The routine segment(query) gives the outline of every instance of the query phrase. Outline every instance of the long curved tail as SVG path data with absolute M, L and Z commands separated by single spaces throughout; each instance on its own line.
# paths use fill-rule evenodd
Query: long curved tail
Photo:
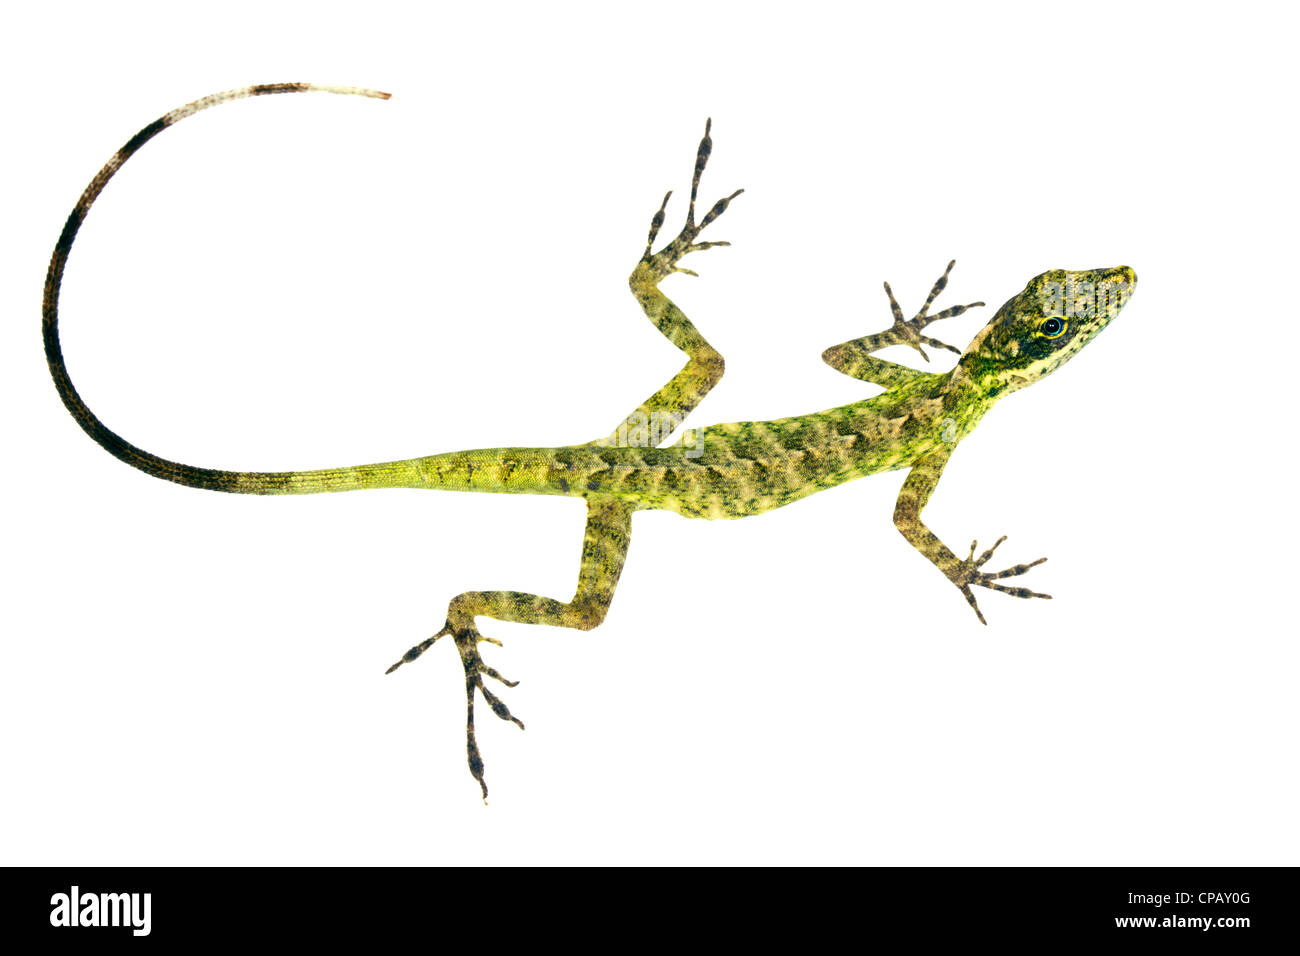
M 58 393 L 75 420 L 89 436 L 117 458 L 150 475 L 192 487 L 247 494 L 285 494 L 351 490 L 356 488 L 425 483 L 413 462 L 392 462 L 347 468 L 300 472 L 233 472 L 196 467 L 166 460 L 133 445 L 107 427 L 86 405 L 72 383 L 64 362 L 58 334 L 58 301 L 60 288 L 70 249 L 91 206 L 115 173 L 141 146 L 163 130 L 190 115 L 226 102 L 261 95 L 314 91 L 388 99 L 390 94 L 368 89 L 295 83 L 283 83 L 252 86 L 207 96 L 172 111 L 141 129 L 116 152 L 87 186 L 68 217 L 51 258 L 44 289 L 43 308 L 43 336 L 48 365 Z

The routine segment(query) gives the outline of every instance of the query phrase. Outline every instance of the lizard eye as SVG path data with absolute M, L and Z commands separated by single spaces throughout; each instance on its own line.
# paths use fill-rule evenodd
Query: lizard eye
M 1060 337 L 1066 331 L 1066 323 L 1058 318 L 1050 318 L 1041 324 L 1039 329 L 1043 336 L 1050 339 L 1054 339 Z

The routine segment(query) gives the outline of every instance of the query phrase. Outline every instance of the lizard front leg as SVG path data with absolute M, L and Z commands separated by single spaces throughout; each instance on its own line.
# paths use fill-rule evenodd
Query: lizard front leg
M 659 252 L 652 252 L 654 243 L 663 224 L 670 191 L 652 220 L 644 253 L 629 277 L 629 287 L 648 318 L 671 343 L 688 355 L 689 361 L 673 378 L 626 417 L 609 437 L 600 440 L 598 444 L 621 444 L 625 438 L 627 426 L 636 423 L 655 423 L 657 433 L 666 437 L 691 412 L 722 377 L 725 367 L 723 358 L 698 331 L 690 320 L 659 288 L 659 282 L 672 273 L 697 274 L 677 265 L 686 254 L 730 244 L 726 241 L 696 242 L 697 237 L 707 226 L 724 213 L 731 201 L 744 190 L 738 190 L 714 204 L 699 223 L 695 223 L 695 210 L 700 180 L 712 150 L 711 119 L 697 150 L 686 222 L 680 233 Z
M 894 321 L 889 330 L 849 341 L 826 349 L 822 355 L 823 361 L 844 374 L 889 388 L 905 384 L 925 374 L 909 367 L 875 357 L 871 353 L 890 346 L 901 345 L 912 347 L 929 363 L 929 357 L 924 350 L 923 344 L 961 354 L 961 350 L 920 333 L 931 323 L 963 314 L 968 309 L 985 305 L 981 302 L 951 307 L 931 316 L 927 311 L 947 284 L 949 275 L 955 264 L 953 260 L 934 284 L 923 306 L 912 319 L 906 320 L 888 282 L 884 283 Z
M 915 462 L 897 498 L 894 523 L 903 536 L 958 587 L 982 623 L 987 625 L 971 587 L 976 585 L 1022 598 L 1050 598 L 1051 596 L 1020 587 L 1011 587 L 998 583 L 999 579 L 1019 576 L 1048 559 L 1041 558 L 1026 564 L 1019 564 L 994 573 L 981 571 L 1005 537 L 1000 538 L 976 559 L 975 554 L 977 543 L 972 541 L 970 553 L 965 560 L 957 558 L 920 519 L 920 515 L 936 485 L 955 445 L 946 443 Z
M 474 591 L 462 593 L 451 600 L 443 629 L 406 652 L 401 659 L 388 669 L 387 674 L 414 660 L 443 636 L 452 635 L 464 668 L 467 703 L 466 747 L 469 769 L 481 787 L 484 801 L 489 793 L 484 778 L 484 767 L 475 734 L 474 707 L 476 694 L 480 694 L 496 715 L 523 728 L 524 724 L 484 685 L 485 676 L 510 687 L 517 685 L 483 662 L 478 646 L 482 641 L 500 646 L 500 641 L 480 634 L 474 620 L 478 615 L 517 623 L 540 624 L 590 630 L 601 624 L 608 610 L 629 548 L 632 507 L 611 499 L 589 498 L 588 513 L 578 585 L 573 599 L 567 603 L 534 594 L 509 591 Z

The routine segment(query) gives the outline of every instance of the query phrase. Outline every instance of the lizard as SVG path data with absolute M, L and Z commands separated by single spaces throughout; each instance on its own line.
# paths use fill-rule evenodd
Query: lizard
M 390 94 L 367 89 L 286 83 L 246 87 L 204 97 L 161 116 L 126 142 L 85 188 L 62 229 L 50 261 L 43 296 L 43 338 L 48 365 L 61 401 L 84 431 L 114 456 L 145 473 L 190 487 L 242 494 L 306 494 L 376 488 L 407 488 L 570 496 L 585 499 L 587 514 L 577 587 L 570 601 L 508 590 L 470 591 L 451 598 L 441 630 L 407 650 L 387 673 L 414 661 L 442 637 L 452 638 L 466 678 L 466 762 L 486 801 L 488 790 L 475 730 L 475 702 L 479 695 L 498 718 L 525 727 L 485 682 L 517 686 L 482 659 L 480 643 L 501 644 L 478 630 L 478 618 L 590 630 L 603 623 L 628 553 L 633 513 L 645 509 L 664 509 L 689 518 L 736 519 L 763 513 L 862 476 L 908 469 L 892 517 L 898 532 L 958 589 L 981 623 L 987 623 L 972 588 L 980 587 L 1022 599 L 1051 596 L 1007 583 L 1046 561 L 1042 558 L 993 571 L 985 569 L 1005 535 L 977 555 L 977 541 L 963 559 L 943 543 L 920 518 L 956 446 L 1000 398 L 1038 381 L 1068 361 L 1109 324 L 1133 291 L 1137 274 L 1129 267 L 1043 272 L 1003 304 L 964 350 L 924 334 L 929 325 L 985 305 L 981 301 L 930 312 L 954 267 L 951 261 L 914 317 L 906 318 L 888 283 L 884 284 L 893 322 L 886 330 L 829 347 L 821 357 L 832 369 L 885 390 L 841 407 L 769 421 L 725 423 L 686 431 L 670 446 L 667 440 L 724 375 L 724 359 L 659 285 L 673 273 L 698 274 L 680 264 L 686 255 L 730 244 L 698 238 L 744 190 L 720 198 L 696 221 L 700 180 L 712 151 L 710 119 L 696 153 L 685 223 L 674 239 L 654 250 L 672 194 L 669 190 L 651 220 L 646 246 L 627 281 L 649 322 L 688 358 L 680 372 L 620 421 L 610 434 L 559 448 L 485 448 L 349 467 L 289 472 L 232 472 L 176 463 L 145 451 L 114 433 L 88 408 L 71 381 L 61 350 L 58 327 L 59 292 L 73 240 L 93 203 L 122 164 L 155 135 L 189 115 L 234 100 L 271 94 L 312 91 L 388 99 Z M 889 346 L 908 346 L 930 362 L 926 347 L 954 352 L 959 358 L 949 372 L 923 372 L 873 354 Z

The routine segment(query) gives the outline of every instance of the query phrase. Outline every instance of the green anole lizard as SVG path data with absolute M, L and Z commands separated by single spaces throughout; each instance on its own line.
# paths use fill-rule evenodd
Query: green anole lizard
M 1130 267 L 1042 273 L 1003 305 L 963 351 L 923 334 L 929 324 L 961 314 L 983 302 L 928 312 L 947 282 L 951 261 L 914 318 L 906 319 L 886 282 L 893 323 L 887 330 L 828 348 L 822 359 L 842 373 L 886 388 L 883 393 L 842 407 L 772 421 L 727 423 L 688 431 L 671 447 L 663 444 L 724 374 L 723 358 L 658 286 L 672 272 L 696 274 L 678 265 L 685 255 L 728 243 L 697 239 L 741 191 L 719 200 L 696 222 L 696 195 L 712 146 L 709 123 L 696 155 L 685 226 L 669 244 L 654 252 L 671 191 L 652 219 L 645 250 L 628 279 L 631 291 L 653 325 L 689 359 L 671 380 L 623 419 L 610 435 L 560 448 L 488 448 L 352 467 L 296 472 L 233 472 L 194 467 L 162 459 L 127 442 L 95 417 L 73 387 L 62 356 L 57 324 L 60 287 L 71 246 L 91 205 L 120 166 L 150 138 L 187 116 L 230 100 L 275 93 L 318 91 L 388 99 L 387 93 L 354 88 L 274 83 L 207 96 L 167 114 L 134 135 L 91 181 L 72 211 L 54 248 L 43 295 L 43 333 L 48 364 L 59 394 L 78 424 L 111 454 L 148 474 L 192 487 L 247 494 L 299 494 L 393 487 L 572 496 L 586 499 L 588 512 L 577 589 L 569 602 L 515 591 L 472 591 L 452 597 L 442 629 L 406 652 L 388 671 L 415 660 L 441 637 L 452 637 L 465 671 L 468 767 L 487 797 L 482 758 L 475 740 L 474 707 L 478 693 L 498 717 L 524 726 L 485 684 L 485 677 L 514 686 L 480 657 L 479 643 L 500 643 L 478 631 L 476 618 L 590 629 L 600 625 L 610 605 L 628 548 L 634 511 L 659 508 L 695 518 L 742 518 L 771 510 L 858 477 L 910 468 L 897 501 L 893 521 L 902 535 L 956 586 L 983 624 L 973 586 L 1024 598 L 1050 596 L 1001 582 L 1024 574 L 1046 558 L 992 572 L 983 570 L 1004 537 L 976 556 L 976 542 L 962 559 L 927 529 L 920 516 L 956 445 L 969 434 L 998 399 L 1044 377 L 1070 359 L 1102 330 L 1125 304 L 1137 278 Z M 922 372 L 874 356 L 882 347 L 909 345 L 929 361 L 924 345 L 960 355 L 951 372 Z

